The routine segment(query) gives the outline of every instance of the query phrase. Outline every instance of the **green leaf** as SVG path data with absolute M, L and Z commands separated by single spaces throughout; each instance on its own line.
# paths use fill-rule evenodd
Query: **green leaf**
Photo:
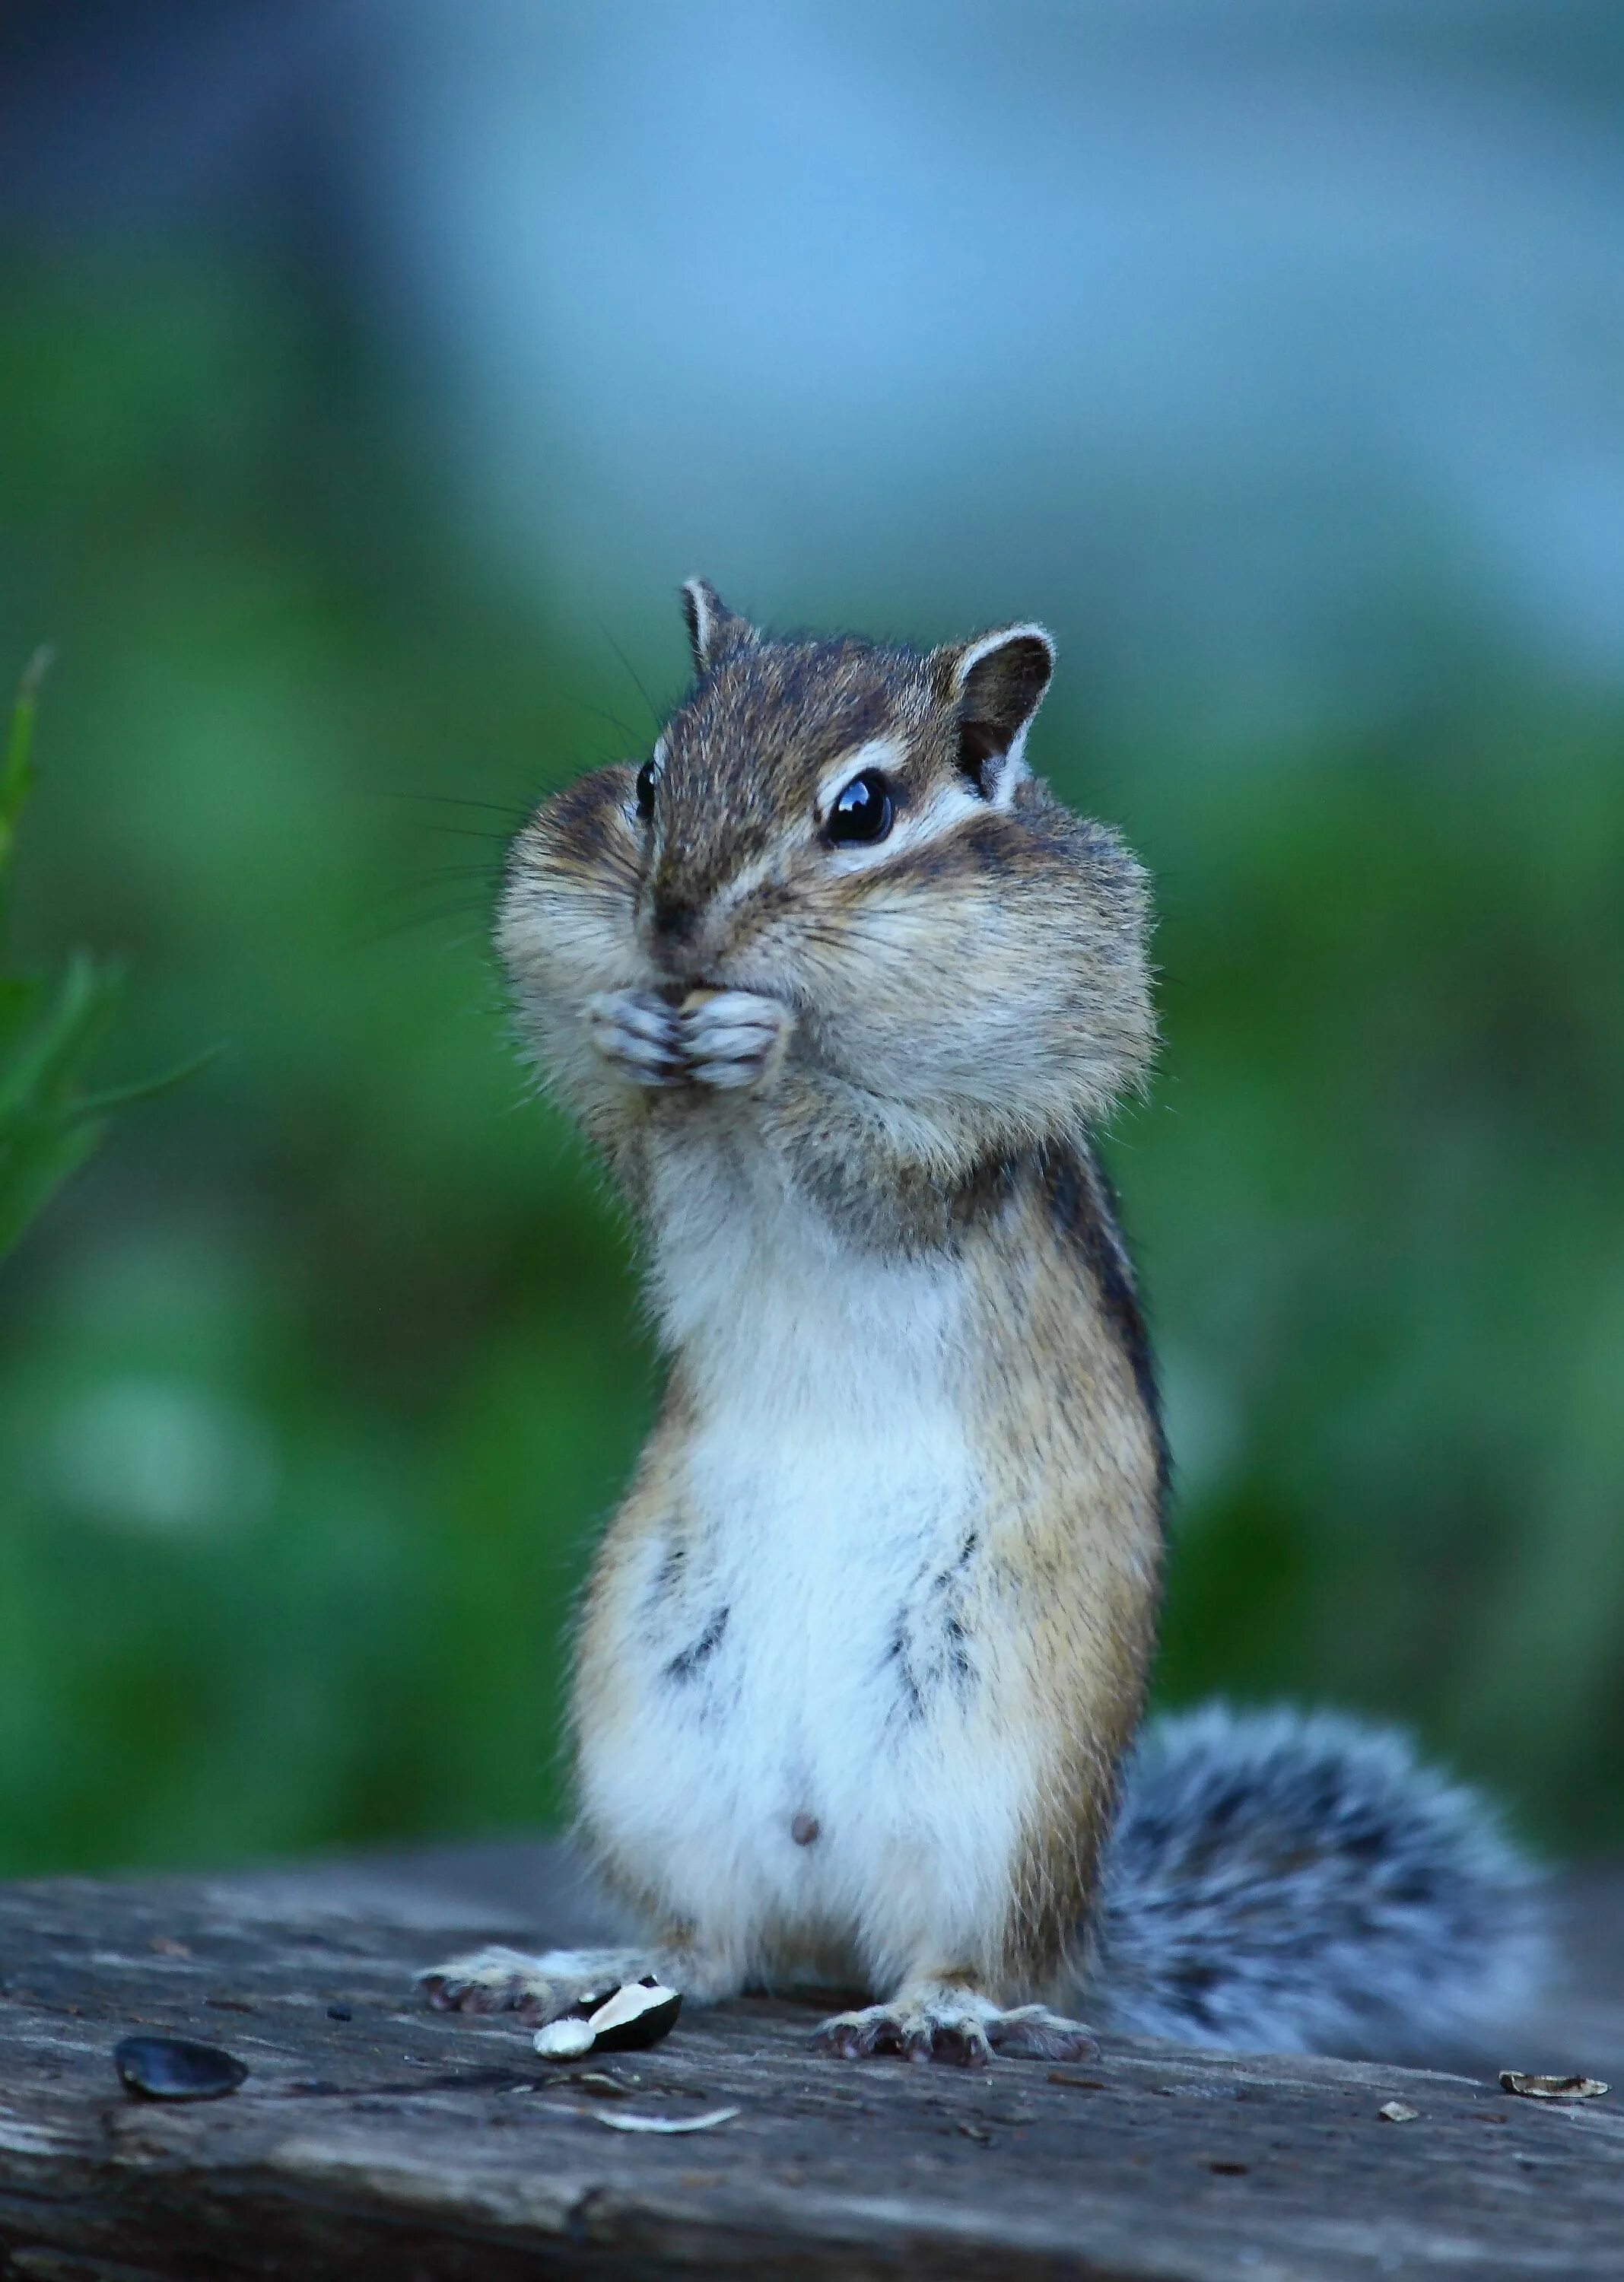
M 0 1136 L 12 1115 L 60 1107 L 71 1098 L 74 1084 L 102 1042 L 122 989 L 122 972 L 80 952 L 72 953 L 51 1000 L 32 1023 L 12 1041 L 0 1076 Z
M 0 1258 L 10 1250 L 58 1187 L 91 1155 L 104 1136 L 107 1114 L 182 1083 L 214 1057 L 207 1053 L 157 1077 L 97 1091 L 85 1091 L 85 1075 L 107 1032 L 123 990 L 123 973 L 117 965 L 76 951 L 55 979 L 0 971 Z M 0 951 L 4 949 L 5 889 L 20 817 L 33 782 L 32 747 L 39 690 L 50 656 L 43 649 L 32 659 L 22 679 L 0 760 Z
M 0 1132 L 0 1258 L 11 1250 L 57 1188 L 96 1151 L 105 1128 L 94 1119 L 18 1122 Z
M 81 1097 L 74 1105 L 74 1116 L 99 1116 L 117 1109 L 150 1100 L 190 1081 L 194 1076 L 217 1061 L 225 1052 L 223 1044 L 205 1050 L 167 1071 L 149 1079 L 134 1081 Z

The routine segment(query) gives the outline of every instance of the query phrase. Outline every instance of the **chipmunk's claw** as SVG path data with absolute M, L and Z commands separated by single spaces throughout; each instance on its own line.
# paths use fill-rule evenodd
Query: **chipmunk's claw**
M 649 1091 L 666 1089 L 684 1083 L 686 1069 L 677 1012 L 665 1000 L 650 992 L 626 990 L 598 994 L 588 1001 L 586 1009 L 587 1032 L 594 1048 L 623 1078 Z
M 1089 2057 L 1097 2048 L 1087 2028 L 1035 2005 L 1004 2011 L 976 1993 L 956 1989 L 934 1989 L 900 1994 L 897 1999 L 832 2017 L 816 2032 L 815 2049 L 830 2057 L 851 2060 L 893 2053 L 909 2060 L 975 2068 L 985 2066 L 995 2054 L 1070 2061 Z
M 893 2005 L 876 2005 L 833 2017 L 816 2032 L 815 2049 L 830 2057 L 850 2060 L 892 2054 L 921 2063 L 934 2061 L 969 2068 L 984 2067 L 991 2059 L 991 2048 L 983 2027 L 971 2014 L 957 2009 L 951 2013 L 929 2004 L 897 2003 Z
M 1058 2014 L 1042 2006 L 1035 2004 L 999 2013 L 988 2025 L 988 2035 L 995 2050 L 1009 2056 L 1075 2061 L 1096 2057 L 1100 2046 L 1086 2025 Z
M 789 1008 L 779 1000 L 750 992 L 700 990 L 689 995 L 680 1010 L 680 1037 L 688 1078 L 695 1083 L 722 1091 L 754 1087 L 771 1078 L 781 1060 L 794 1021 Z
M 647 1969 L 647 1960 L 618 1952 L 552 1951 L 536 1955 L 494 1944 L 419 1973 L 415 1979 L 432 2009 L 478 2015 L 506 2014 L 537 2027 L 588 2006 Z
M 594 1050 L 625 1080 L 644 1090 L 660 1091 L 693 1085 L 718 1091 L 752 1089 L 770 1081 L 781 1064 L 795 1018 L 783 1002 L 754 993 L 703 989 L 692 991 L 678 1008 L 653 991 L 621 990 L 597 994 L 586 1005 L 587 1033 Z

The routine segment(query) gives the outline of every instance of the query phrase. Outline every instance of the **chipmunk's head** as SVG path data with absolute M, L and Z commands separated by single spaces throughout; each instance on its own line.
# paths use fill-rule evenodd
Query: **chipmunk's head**
M 698 578 L 682 589 L 696 681 L 638 772 L 633 800 L 645 848 L 635 925 L 649 961 L 677 982 L 709 982 L 781 995 L 849 1039 L 890 999 L 920 1021 L 930 991 L 969 993 L 984 1005 L 1004 996 L 1012 1021 L 1052 928 L 1066 936 L 1072 966 L 1079 941 L 1097 942 L 1103 1027 L 1137 1036 L 1135 1051 L 1116 1055 L 1121 1075 L 1136 1075 L 1149 1047 L 1150 1021 L 1143 959 L 1144 899 L 1139 869 L 1108 832 L 1075 819 L 1034 777 L 1025 757 L 1026 736 L 1054 671 L 1055 644 L 1042 625 L 1020 623 L 924 653 L 851 639 L 766 639 Z
M 705 985 L 777 997 L 793 1007 L 809 1049 L 866 1087 L 935 1052 L 943 1083 L 995 1084 L 998 1059 L 1036 1005 L 1063 994 L 1079 1063 L 1095 1073 L 1078 1091 L 1097 1107 L 1144 1068 L 1153 1035 L 1144 952 L 1146 910 L 1142 873 L 1112 834 L 1062 808 L 1027 766 L 1025 740 L 1054 670 L 1054 644 L 1041 625 L 1021 623 L 925 653 L 851 638 L 767 638 L 696 578 L 682 589 L 695 679 L 641 766 L 610 769 L 561 796 L 517 842 L 503 933 L 504 956 L 522 985 L 532 896 L 546 894 L 531 854 L 567 869 L 593 896 L 570 922 L 579 955 L 600 988 L 656 988 L 673 996 Z
M 638 773 L 634 797 L 647 850 L 637 927 L 651 959 L 677 976 L 767 988 L 782 978 L 768 974 L 783 958 L 827 953 L 832 928 L 855 923 L 863 935 L 883 911 L 952 905 L 956 874 L 967 893 L 985 875 L 1001 838 L 1013 861 L 1019 842 L 998 831 L 1027 780 L 1025 735 L 1053 671 L 1054 645 L 1041 626 L 1019 625 L 925 655 L 851 638 L 769 640 L 728 609 L 705 581 L 693 579 L 682 590 L 696 680 Z

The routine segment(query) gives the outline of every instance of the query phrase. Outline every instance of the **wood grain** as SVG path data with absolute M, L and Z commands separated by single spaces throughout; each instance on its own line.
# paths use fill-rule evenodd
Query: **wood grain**
M 55 1882 L 0 1888 L 0 2238 L 10 2275 L 54 2282 L 203 2282 L 212 2277 L 385 2278 L 392 2282 L 505 2282 L 518 2276 L 1093 2278 L 1163 2282 L 1340 2282 L 1345 2276 L 1617 2277 L 1624 2269 L 1624 2098 L 1564 2108 L 1503 2093 L 1488 2065 L 1465 2075 L 1313 2060 L 1238 2060 L 1121 2042 L 1076 2068 L 1003 2061 L 983 2074 L 812 2058 L 808 2007 L 758 1999 L 686 2020 L 657 2052 L 557 2069 L 537 2060 L 520 2030 L 426 2014 L 412 1999 L 410 1972 L 459 1943 L 589 1937 L 602 1915 L 560 1849 L 511 1846 L 198 1883 Z M 1519 2035 L 1499 2065 L 1608 2071 L 1621 2019 L 1615 1956 L 1620 1882 L 1595 1878 L 1575 1905 L 1576 1944 L 1593 1982 Z M 110 2056 L 118 2038 L 144 2030 L 224 2044 L 252 2070 L 241 2092 L 207 2106 L 160 2107 L 122 2093 Z M 736 2105 L 740 2115 L 711 2131 L 663 2139 L 602 2129 L 606 2099 L 579 2087 L 583 2066 L 625 2085 L 621 2111 L 683 2116 Z M 1395 2099 L 1418 2111 L 1398 2124 L 1378 2113 Z

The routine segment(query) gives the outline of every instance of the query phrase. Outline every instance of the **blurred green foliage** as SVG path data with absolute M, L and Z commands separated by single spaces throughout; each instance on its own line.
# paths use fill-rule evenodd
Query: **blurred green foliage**
M 87 1091 L 84 1080 L 116 1011 L 123 983 L 118 966 L 80 951 L 71 953 L 59 974 L 33 972 L 6 963 L 5 925 L 18 832 L 33 781 L 32 751 L 40 688 L 50 656 L 41 648 L 25 670 L 0 757 L 0 1260 L 11 1250 L 58 1186 L 99 1145 L 110 1111 L 149 1098 L 184 1074 L 99 1091 Z
M 221 1859 L 396 1834 L 525 1824 L 557 1815 L 561 1643 L 591 1534 L 628 1468 L 657 1382 L 625 1235 L 573 1137 L 528 1091 L 509 1047 L 484 932 L 504 836 L 528 803 L 579 768 L 646 745 L 650 718 L 612 648 L 504 592 L 434 493 L 403 402 L 340 326 L 276 281 L 198 260 L 6 272 L 0 287 L 0 658 L 59 645 L 18 914 L 30 943 L 105 943 L 139 965 L 116 1052 L 140 1070 L 229 1042 L 196 1082 L 124 1120 L 0 1274 L 0 1869 Z M 1097 718 L 1063 674 L 1036 751 L 1067 795 L 1121 822 L 1161 879 L 1167 1053 L 1151 1105 L 1123 1115 L 1111 1143 L 1162 1345 L 1182 1490 L 1162 1695 L 1292 1693 L 1409 1717 L 1558 1843 L 1624 1836 L 1624 1691 L 1612 1647 L 1624 1611 L 1624 791 L 1620 723 L 1490 657 L 1443 648 L 1404 710 L 1252 746 Z M 618 628 L 658 702 L 684 679 L 675 606 L 660 634 L 640 593 Z
M 57 1187 L 91 1153 L 102 1135 L 101 1103 L 85 1092 L 81 1081 L 106 1028 L 117 991 L 117 974 L 80 952 L 70 959 L 61 975 L 46 978 L 0 963 L 0 1259 L 11 1250 Z M 0 962 L 7 951 L 4 930 L 18 830 L 32 780 L 32 738 L 47 656 L 42 649 L 25 670 L 0 757 Z

